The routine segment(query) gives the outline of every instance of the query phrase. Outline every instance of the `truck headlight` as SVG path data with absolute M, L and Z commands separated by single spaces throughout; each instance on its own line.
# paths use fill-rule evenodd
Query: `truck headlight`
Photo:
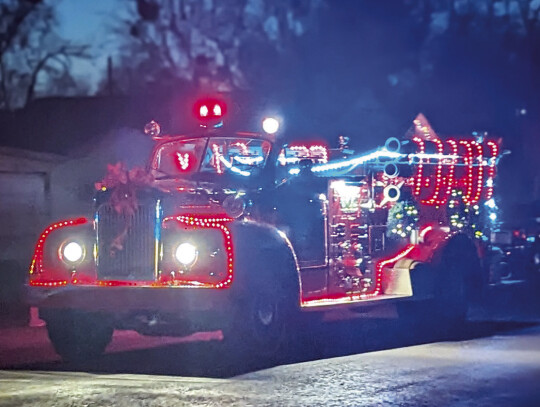
M 70 242 L 65 243 L 61 249 L 61 257 L 65 262 L 70 263 L 76 263 L 81 261 L 84 257 L 85 251 L 83 246 L 77 242 L 73 241 L 68 241 Z
M 198 256 L 198 252 L 197 248 L 193 245 L 189 243 L 185 242 L 178 245 L 175 251 L 175 256 L 176 260 L 182 264 L 182 265 L 187 266 L 193 265 L 196 261 Z

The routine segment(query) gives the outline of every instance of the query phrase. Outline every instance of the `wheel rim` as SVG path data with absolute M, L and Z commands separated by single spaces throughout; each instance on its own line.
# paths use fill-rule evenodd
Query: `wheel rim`
M 276 305 L 266 302 L 262 302 L 257 306 L 256 311 L 256 316 L 258 320 L 263 326 L 268 327 L 274 322 L 276 313 Z
M 254 322 L 252 326 L 252 337 L 258 344 L 260 348 L 267 352 L 274 352 L 279 346 L 280 339 L 283 333 L 284 324 L 281 317 L 281 313 L 278 298 L 274 295 L 259 295 L 253 304 L 252 315 Z

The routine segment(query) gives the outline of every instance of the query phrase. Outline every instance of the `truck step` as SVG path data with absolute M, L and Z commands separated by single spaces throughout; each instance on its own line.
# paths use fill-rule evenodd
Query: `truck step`
M 331 306 L 332 307 L 340 306 L 347 307 L 352 305 L 357 306 L 361 305 L 370 306 L 378 305 L 382 302 L 400 299 L 410 297 L 410 295 L 381 294 L 376 296 L 369 297 L 365 295 L 357 294 L 348 294 L 341 297 L 337 297 L 310 299 L 303 299 L 301 305 L 302 309 L 306 311 L 318 309 Z

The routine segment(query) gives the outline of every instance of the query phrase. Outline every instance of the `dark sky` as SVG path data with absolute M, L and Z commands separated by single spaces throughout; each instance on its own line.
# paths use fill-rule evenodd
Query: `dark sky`
M 317 112 L 316 121 L 318 127 L 331 130 L 368 132 L 384 138 L 385 131 L 394 132 L 411 121 L 418 112 L 423 112 L 442 133 L 469 133 L 474 130 L 507 131 L 512 128 L 516 109 L 525 103 L 522 90 L 517 87 L 515 77 L 523 74 L 520 64 L 510 66 L 490 43 L 472 42 L 465 37 L 439 43 L 439 49 L 429 50 L 429 55 L 437 64 L 432 74 L 423 72 L 422 58 L 424 36 L 418 34 L 418 27 L 414 26 L 405 7 L 390 7 L 382 2 L 343 0 L 329 8 L 323 17 L 319 31 L 299 44 L 297 71 L 288 76 L 297 92 L 295 103 L 312 103 Z M 385 112 L 389 117 L 378 117 Z
M 522 174 L 538 173 L 538 165 L 531 160 L 530 143 L 539 128 L 537 112 L 540 105 L 534 78 L 539 76 L 530 67 L 530 62 L 517 52 L 513 57 L 506 44 L 489 38 L 473 37 L 459 33 L 426 46 L 426 27 L 414 23 L 404 1 L 340 0 L 328 2 L 318 25 L 309 33 L 296 41 L 286 55 L 265 68 L 271 75 L 255 85 L 254 97 L 264 101 L 269 110 L 282 114 L 289 138 L 323 137 L 332 141 L 340 134 L 348 135 L 356 149 L 368 149 L 383 144 L 387 137 L 402 136 L 418 112 L 424 113 L 437 131 L 443 134 L 469 134 L 473 131 L 489 131 L 493 136 L 503 136 L 505 147 L 513 150 L 513 156 L 505 161 Z M 83 41 L 91 37 L 98 60 L 89 64 L 76 65 L 79 74 L 96 82 L 105 71 L 106 56 L 114 54 L 115 43 L 105 33 L 119 13 L 123 13 L 131 2 L 116 0 L 87 0 L 83 1 L 61 0 L 58 4 L 63 36 Z M 526 109 L 527 116 L 515 115 L 522 109 Z M 426 61 L 435 63 L 431 70 L 426 68 Z M 507 184 L 512 185 L 513 175 L 508 177 Z
M 524 74 L 518 62 L 509 68 L 487 44 L 469 44 L 466 39 L 440 44 L 438 49 L 430 50 L 430 55 L 438 59 L 439 65 L 432 75 L 421 75 L 424 34 L 413 22 L 404 1 L 383 2 L 360 0 L 340 0 L 327 3 L 317 28 L 296 43 L 293 51 L 278 64 L 279 81 L 260 86 L 291 124 L 290 129 L 302 133 L 319 132 L 328 137 L 333 133 L 346 132 L 363 142 L 377 141 L 382 137 L 391 136 L 404 127 L 421 111 L 444 133 L 459 133 L 481 130 L 507 131 L 516 109 L 526 105 L 524 94 L 509 77 Z M 75 74 L 90 81 L 95 85 L 105 72 L 106 57 L 115 54 L 115 42 L 105 31 L 133 2 L 114 0 L 86 0 L 82 1 L 60 0 L 57 4 L 61 34 L 76 41 L 92 43 L 96 60 L 75 64 Z
M 91 50 L 93 57 L 91 61 L 74 60 L 73 73 L 78 79 L 90 82 L 92 91 L 96 87 L 98 82 L 106 71 L 106 61 L 108 56 L 115 53 L 116 46 L 107 31 L 126 5 L 126 0 L 47 0 L 55 7 L 59 24 L 59 32 L 61 36 L 74 42 L 85 44 L 91 44 Z

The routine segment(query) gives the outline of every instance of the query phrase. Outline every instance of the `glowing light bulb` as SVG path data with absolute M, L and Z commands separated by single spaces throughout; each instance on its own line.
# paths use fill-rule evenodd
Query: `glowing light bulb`
M 63 259 L 64 259 L 69 262 L 75 263 L 81 260 L 84 254 L 84 250 L 83 248 L 79 243 L 72 241 L 64 246 L 62 254 L 63 254 Z
M 268 117 L 263 120 L 262 125 L 264 131 L 269 134 L 275 134 L 279 129 L 279 121 L 276 119 L 272 117 Z
M 198 256 L 198 251 L 195 246 L 191 244 L 186 242 L 179 245 L 175 252 L 175 256 L 178 261 L 185 266 L 192 265 L 196 260 Z

